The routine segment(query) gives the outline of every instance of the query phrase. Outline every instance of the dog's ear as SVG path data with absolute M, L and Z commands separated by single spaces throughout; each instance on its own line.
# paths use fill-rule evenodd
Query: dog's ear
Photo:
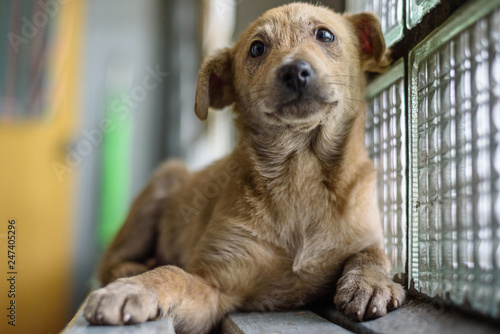
M 211 107 L 219 109 L 224 107 L 233 103 L 235 99 L 232 70 L 232 60 L 231 49 L 222 49 L 213 56 L 204 61 L 199 74 L 195 102 L 195 113 L 200 120 L 206 120 L 208 113 L 208 108 Z
M 387 70 L 392 61 L 391 56 L 391 50 L 386 50 L 385 42 L 381 27 L 379 20 L 375 14 L 367 12 L 363 12 L 357 14 L 347 15 L 347 17 L 352 23 L 355 29 L 356 34 L 359 40 L 360 53 L 361 57 L 362 67 L 364 71 L 383 73 Z

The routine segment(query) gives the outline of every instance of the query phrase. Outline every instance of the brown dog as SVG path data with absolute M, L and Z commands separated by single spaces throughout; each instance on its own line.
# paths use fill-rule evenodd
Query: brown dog
M 270 10 L 248 27 L 233 48 L 222 50 L 203 64 L 199 77 L 195 111 L 200 120 L 206 118 L 209 107 L 219 108 L 233 104 L 240 136 L 234 152 L 201 172 L 190 175 L 180 163 L 170 162 L 160 167 L 147 187 L 135 202 L 125 224 L 107 252 L 100 267 L 100 277 L 103 283 L 114 282 L 92 293 L 84 311 L 86 319 L 93 324 L 123 324 L 138 323 L 163 316 L 171 318 L 177 331 L 187 333 L 205 333 L 227 313 L 235 310 L 260 311 L 289 309 L 299 307 L 325 293 L 333 295 L 332 283 L 338 283 L 334 302 L 345 314 L 359 320 L 376 318 L 401 305 L 405 297 L 404 290 L 388 278 L 389 262 L 383 250 L 381 225 L 374 195 L 375 179 L 373 163 L 368 159 L 364 144 L 364 71 L 379 71 L 388 65 L 383 38 L 378 20 L 373 14 L 339 15 L 324 7 L 296 3 Z

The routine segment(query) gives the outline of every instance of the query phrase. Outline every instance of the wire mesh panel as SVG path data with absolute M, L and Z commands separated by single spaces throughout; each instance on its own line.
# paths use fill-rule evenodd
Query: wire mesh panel
M 474 309 L 488 315 L 499 317 L 500 289 L 500 228 L 500 42 L 500 0 L 486 0 L 465 6 L 442 28 L 425 40 L 410 53 L 412 158 L 411 163 L 411 279 L 416 289 L 427 295 L 446 297 L 461 305 L 469 305 Z
M 406 206 L 406 136 L 404 80 L 404 65 L 403 61 L 398 61 L 388 72 L 378 78 L 368 86 L 367 95 L 366 128 L 365 142 L 370 156 L 374 161 L 377 172 L 377 196 L 382 217 L 385 241 L 385 249 L 391 261 L 392 267 L 392 275 L 396 275 L 399 280 L 403 280 L 405 272 L 407 239 Z
M 407 0 L 407 27 L 410 29 L 417 25 L 428 12 L 438 4 L 442 1 L 439 0 Z
M 345 2 L 348 12 L 372 11 L 376 13 L 380 19 L 382 30 L 383 31 L 387 46 L 392 46 L 403 37 L 403 8 L 404 4 L 403 0 L 350 0 Z

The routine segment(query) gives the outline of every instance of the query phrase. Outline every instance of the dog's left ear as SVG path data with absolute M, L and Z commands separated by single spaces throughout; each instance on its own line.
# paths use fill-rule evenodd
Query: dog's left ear
M 355 29 L 359 42 L 362 67 L 364 71 L 383 73 L 387 70 L 392 61 L 391 56 L 390 58 L 391 51 L 386 49 L 385 42 L 381 27 L 380 22 L 376 15 L 368 12 L 364 12 L 356 14 L 346 15 L 347 17 L 352 23 Z
M 199 73 L 198 83 L 196 92 L 195 105 L 195 113 L 200 120 L 206 120 L 208 113 L 208 108 L 211 107 L 219 109 L 231 104 L 235 101 L 232 70 L 232 60 L 231 49 L 222 49 L 213 56 L 207 59 L 203 64 Z

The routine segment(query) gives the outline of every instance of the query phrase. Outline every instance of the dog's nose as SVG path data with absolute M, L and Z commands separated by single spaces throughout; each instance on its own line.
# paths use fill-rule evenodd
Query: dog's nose
M 313 71 L 311 66 L 308 62 L 304 61 L 298 61 L 285 65 L 279 71 L 278 75 L 282 83 L 287 87 L 295 91 L 300 91 L 300 89 L 307 85 L 308 82 L 313 74 Z

